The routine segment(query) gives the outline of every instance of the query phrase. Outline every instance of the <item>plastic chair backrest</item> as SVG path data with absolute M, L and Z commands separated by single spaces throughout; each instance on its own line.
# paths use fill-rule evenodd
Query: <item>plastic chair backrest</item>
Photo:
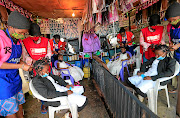
M 180 63 L 176 62 L 175 71 L 174 76 L 176 76 L 179 72 L 179 64 Z
M 54 63 L 55 68 L 57 68 L 57 65 L 58 61 L 57 59 Z
M 57 59 L 54 63 L 55 68 L 57 68 L 57 65 L 58 61 Z M 67 63 L 66 63 L 69 67 L 71 65 Z
M 65 103 L 69 103 L 67 97 L 68 96 L 63 96 L 50 99 L 45 98 L 38 93 L 35 89 L 32 83 L 32 79 L 29 84 L 29 87 L 33 95 L 38 99 L 44 101 L 52 101 L 50 102 L 60 101 Z
M 32 83 L 32 79 L 29 84 L 29 87 L 33 95 L 37 98 L 44 101 L 48 101 L 48 100 L 40 95 L 35 89 Z
M 176 60 L 175 70 L 174 74 L 172 75 L 174 76 L 168 77 L 159 78 L 158 81 L 161 82 L 166 81 L 173 78 L 174 77 L 179 73 L 179 64 Z
M 132 54 L 128 51 L 125 52 L 128 53 L 130 57 L 131 58 L 132 58 Z

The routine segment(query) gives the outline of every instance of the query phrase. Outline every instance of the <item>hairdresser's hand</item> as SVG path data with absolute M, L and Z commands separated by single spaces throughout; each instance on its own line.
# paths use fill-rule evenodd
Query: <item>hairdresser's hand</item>
M 155 48 L 156 45 L 155 44 L 151 44 L 151 48 Z
M 70 87 L 74 88 L 74 86 L 72 85 L 67 85 L 66 88 L 70 88 Z
M 25 71 L 29 71 L 29 70 L 31 66 L 30 66 L 26 64 L 22 64 L 22 69 Z
M 148 76 L 143 78 L 145 79 L 143 80 L 152 80 L 152 78 Z
M 128 45 L 128 43 L 125 43 L 126 48 Z
M 140 76 L 145 73 L 143 72 L 137 72 L 137 75 Z
M 54 53 L 55 55 L 59 55 L 58 54 L 55 50 Z
M 125 61 L 125 59 L 120 60 L 123 61 Z
M 32 71 L 33 69 L 31 66 L 28 70 L 28 71 Z
M 73 91 L 69 90 L 67 91 L 68 95 L 74 94 L 73 93 Z
M 177 50 L 180 46 L 180 44 L 177 44 L 171 47 L 175 50 Z
M 37 61 L 33 59 L 32 64 L 33 64 Z
M 119 46 L 124 47 L 124 44 L 122 43 L 119 44 L 121 45 Z

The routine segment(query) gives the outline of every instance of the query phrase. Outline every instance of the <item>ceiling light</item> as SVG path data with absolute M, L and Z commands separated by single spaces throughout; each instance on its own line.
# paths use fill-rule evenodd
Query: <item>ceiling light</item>
M 75 17 L 75 13 L 73 13 L 72 16 Z

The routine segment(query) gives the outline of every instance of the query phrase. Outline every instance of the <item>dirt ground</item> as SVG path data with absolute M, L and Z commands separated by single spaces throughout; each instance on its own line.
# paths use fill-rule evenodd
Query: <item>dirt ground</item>
M 109 118 L 109 116 L 102 101 L 97 92 L 91 80 L 84 79 L 81 83 L 81 85 L 83 85 L 85 89 L 85 91 L 84 95 L 87 96 L 88 100 L 88 105 L 80 112 L 79 113 L 80 118 Z M 29 95 L 26 95 L 26 102 L 23 106 L 25 111 L 25 118 L 48 118 L 48 114 L 41 114 L 40 110 L 41 102 L 38 102 L 38 100 Z M 64 113 L 55 113 L 55 118 L 60 118 L 64 116 Z

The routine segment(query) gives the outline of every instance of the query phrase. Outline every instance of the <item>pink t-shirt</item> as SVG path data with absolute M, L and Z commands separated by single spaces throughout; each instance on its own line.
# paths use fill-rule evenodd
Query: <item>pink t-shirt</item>
M 7 37 L 6 33 L 2 30 L 0 30 L 0 68 L 2 64 L 8 60 L 10 56 L 12 51 L 11 52 L 12 44 L 11 39 L 8 37 Z

